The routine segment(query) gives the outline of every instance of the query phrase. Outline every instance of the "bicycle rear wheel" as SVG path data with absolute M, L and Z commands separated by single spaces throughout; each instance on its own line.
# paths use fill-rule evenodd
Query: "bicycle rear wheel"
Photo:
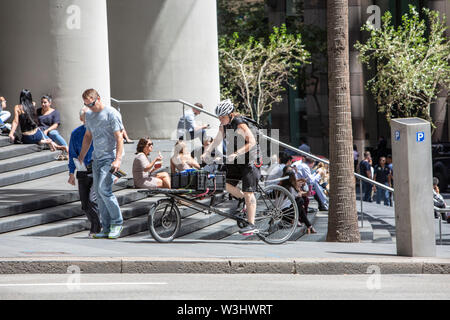
M 181 215 L 179 210 L 177 206 L 173 201 L 166 199 L 159 201 L 151 207 L 148 217 L 148 225 L 150 233 L 155 240 L 159 242 L 171 242 L 176 236 L 180 228 L 181 224 Z
M 257 207 L 256 211 L 255 224 L 259 230 L 257 236 L 265 242 L 271 244 L 279 244 L 283 243 L 289 239 L 296 230 L 298 219 L 298 210 L 295 199 L 291 193 L 283 187 L 276 185 L 270 185 L 261 189 L 259 192 L 255 193 L 257 200 Z

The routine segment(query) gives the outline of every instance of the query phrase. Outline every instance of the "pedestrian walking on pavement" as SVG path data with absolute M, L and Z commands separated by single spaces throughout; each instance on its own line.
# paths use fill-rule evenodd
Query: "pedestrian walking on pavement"
M 76 174 L 76 178 L 78 181 L 78 188 L 82 209 L 85 213 L 90 223 L 90 230 L 89 237 L 92 238 L 93 236 L 101 231 L 101 227 L 98 210 L 97 199 L 93 186 L 92 159 L 93 146 L 91 145 L 83 160 L 86 167 L 87 171 L 77 170 Z M 85 114 L 88 110 L 88 107 L 83 107 L 80 111 L 80 121 L 84 124 L 74 129 L 71 134 L 69 142 L 69 178 L 68 183 L 75 186 L 75 173 L 76 167 L 74 159 L 78 159 L 82 148 L 83 139 L 86 131 L 85 122 Z
M 391 171 L 388 166 L 386 166 L 386 157 L 380 157 L 379 164 L 375 166 L 374 171 L 374 180 L 386 186 L 391 187 Z M 376 189 L 376 204 L 380 204 L 382 198 L 384 202 L 384 205 L 389 206 L 390 204 L 389 191 L 377 186 Z M 375 185 L 374 188 L 375 190 Z
M 371 168 L 371 155 L 369 151 L 365 151 L 367 152 L 364 152 L 364 158 L 360 163 L 360 174 L 365 177 L 371 179 L 373 178 Z M 362 182 L 363 192 L 363 201 L 372 202 L 371 191 L 372 193 L 372 187 L 370 183 L 365 181 Z
M 94 147 L 93 156 L 93 164 L 92 166 L 94 190 L 97 196 L 97 200 L 102 228 L 101 232 L 94 235 L 95 238 L 106 238 L 115 239 L 119 237 L 123 229 L 123 219 L 117 199 L 112 191 L 113 179 L 113 173 L 117 172 L 120 168 L 124 151 L 123 140 L 123 133 L 124 127 L 122 123 L 121 115 L 113 108 L 104 104 L 101 100 L 99 93 L 94 89 L 87 89 L 82 96 L 85 105 L 90 109 L 86 114 L 86 130 L 83 141 L 82 148 L 78 159 L 82 164 L 92 142 Z

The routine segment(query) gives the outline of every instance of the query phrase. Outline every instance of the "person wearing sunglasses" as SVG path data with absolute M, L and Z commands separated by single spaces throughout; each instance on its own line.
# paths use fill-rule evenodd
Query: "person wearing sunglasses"
M 97 196 L 97 201 L 102 229 L 100 233 L 95 234 L 93 238 L 106 238 L 115 239 L 119 237 L 123 229 L 123 217 L 116 196 L 112 193 L 113 177 L 112 173 L 117 172 L 120 168 L 124 151 L 123 138 L 123 127 L 121 115 L 117 110 L 110 106 L 107 106 L 101 101 L 99 93 L 94 89 L 88 89 L 83 93 L 82 98 L 85 106 L 89 108 L 85 116 L 85 123 L 86 129 L 78 161 L 82 163 L 92 143 L 94 147 L 92 166 L 94 190 Z
M 154 172 L 160 168 L 163 158 L 160 153 L 153 161 L 150 161 L 148 157 L 153 150 L 153 142 L 147 137 L 145 138 L 141 138 L 138 142 L 136 150 L 136 156 L 133 162 L 132 170 L 134 183 L 135 188 L 151 189 L 158 188 L 165 188 L 170 189 L 171 186 L 170 181 L 170 175 L 166 172 L 160 172 L 155 174 Z

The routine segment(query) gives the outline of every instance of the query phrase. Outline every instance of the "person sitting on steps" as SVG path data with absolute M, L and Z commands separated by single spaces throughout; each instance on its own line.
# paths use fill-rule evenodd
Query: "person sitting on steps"
M 57 129 L 60 125 L 60 114 L 58 110 L 52 107 L 53 99 L 50 95 L 45 95 L 41 97 L 41 108 L 37 109 L 38 124 L 43 133 L 51 139 L 57 144 L 65 148 L 63 153 L 58 158 L 58 160 L 68 160 L 68 153 L 69 149 L 65 140 L 61 135 Z
M 171 171 L 172 173 L 179 172 L 189 169 L 193 168 L 200 169 L 200 165 L 190 154 L 187 150 L 186 143 L 180 139 L 175 145 L 174 154 L 170 160 Z
M 161 155 L 157 156 L 152 162 L 147 158 L 153 149 L 153 142 L 148 138 L 141 138 L 138 142 L 136 150 L 136 156 L 133 162 L 132 170 L 134 183 L 135 188 L 146 188 L 150 189 L 159 188 L 171 189 L 170 175 L 166 172 L 162 172 L 154 174 L 154 171 L 159 170 L 162 159 L 163 159 Z
M 33 103 L 31 91 L 25 89 L 20 92 L 20 104 L 15 106 L 14 111 L 14 118 L 9 136 L 11 142 L 13 143 L 16 139 L 15 134 L 18 127 L 22 133 L 22 142 L 25 144 L 29 144 L 48 145 L 51 151 L 62 150 L 66 151 L 66 147 L 57 145 L 47 136 L 46 136 L 38 126 L 38 121 L 35 107 Z

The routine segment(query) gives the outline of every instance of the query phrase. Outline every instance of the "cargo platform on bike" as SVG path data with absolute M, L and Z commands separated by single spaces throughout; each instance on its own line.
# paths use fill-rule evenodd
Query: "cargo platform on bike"
M 214 213 L 236 221 L 237 225 L 242 228 L 248 225 L 245 210 L 239 208 L 226 210 L 217 208 L 216 195 L 225 192 L 225 181 L 219 181 L 220 186 L 212 177 L 198 188 L 194 189 L 188 188 L 166 189 L 143 189 L 137 190 L 150 196 L 157 195 L 164 195 L 168 198 L 159 200 L 151 206 L 148 215 L 148 225 L 150 233 L 157 242 L 170 242 L 175 239 L 181 226 L 181 214 L 178 205 L 183 205 L 207 213 Z M 286 242 L 296 230 L 298 219 L 298 209 L 293 195 L 286 189 L 276 184 L 267 184 L 260 182 L 255 193 L 257 203 L 256 207 L 255 224 L 259 232 L 255 234 L 265 242 L 271 244 L 280 244 Z M 208 204 L 198 201 L 206 198 L 211 198 Z M 221 204 L 232 200 L 222 200 Z M 221 175 L 214 175 L 215 179 Z M 193 182 L 187 179 L 188 184 Z

